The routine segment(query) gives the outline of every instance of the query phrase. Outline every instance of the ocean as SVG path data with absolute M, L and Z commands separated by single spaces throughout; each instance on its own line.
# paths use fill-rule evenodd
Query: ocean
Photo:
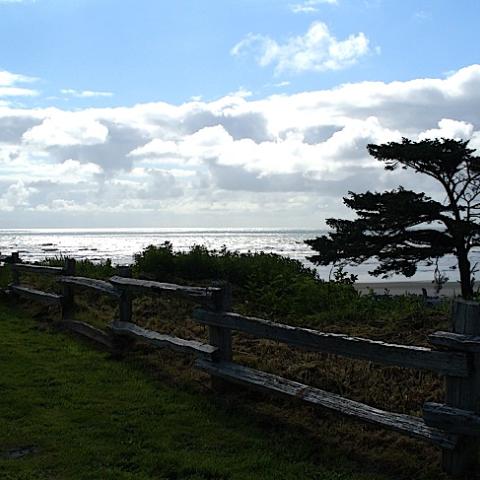
M 110 258 L 114 264 L 127 264 L 132 262 L 134 254 L 139 252 L 150 244 L 160 244 L 166 241 L 171 242 L 175 250 L 184 251 L 195 245 L 204 245 L 210 249 L 219 249 L 226 246 L 229 250 L 243 252 L 257 252 L 261 251 L 279 254 L 296 259 L 308 266 L 317 269 L 321 278 L 328 280 L 332 267 L 315 267 L 305 258 L 313 253 L 303 241 L 326 233 L 321 230 L 238 228 L 223 229 L 211 228 L 134 228 L 100 229 L 0 229 L 0 253 L 5 254 L 18 250 L 22 259 L 29 261 L 35 261 L 60 255 L 72 256 L 78 259 L 87 259 L 98 261 Z M 393 276 L 386 280 L 369 275 L 368 271 L 375 267 L 374 261 L 355 267 L 347 267 L 347 271 L 358 275 L 358 282 L 400 281 L 404 280 L 431 281 L 433 277 L 434 266 L 421 265 L 414 277 Z M 452 256 L 446 256 L 440 260 L 440 267 L 452 281 L 458 280 L 458 272 L 450 268 L 457 263 Z M 480 261 L 480 252 L 474 252 L 473 261 Z

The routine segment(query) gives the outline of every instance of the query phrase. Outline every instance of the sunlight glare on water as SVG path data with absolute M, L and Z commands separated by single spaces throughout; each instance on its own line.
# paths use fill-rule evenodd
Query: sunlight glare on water
M 299 260 L 310 268 L 314 266 L 305 258 L 313 253 L 303 241 L 325 233 L 319 230 L 269 229 L 229 229 L 145 228 L 135 229 L 120 228 L 118 229 L 8 229 L 0 230 L 0 252 L 5 253 L 19 251 L 22 259 L 28 261 L 36 261 L 60 255 L 72 256 L 78 259 L 87 259 L 98 261 L 110 258 L 114 264 L 127 264 L 132 262 L 134 254 L 139 252 L 149 245 L 159 245 L 166 241 L 171 242 L 175 251 L 185 251 L 194 245 L 203 245 L 210 249 L 219 249 L 226 246 L 230 251 L 275 253 Z M 373 261 L 357 267 L 348 267 L 347 271 L 358 275 L 360 282 L 382 281 L 382 279 L 369 276 L 368 271 L 375 267 Z M 441 259 L 440 266 L 453 281 L 458 279 L 457 273 L 449 268 L 457 263 L 451 255 Z M 417 273 L 411 280 L 433 280 L 433 266 L 420 266 Z M 318 267 L 320 278 L 328 279 L 331 267 Z M 394 276 L 386 280 L 409 280 L 401 276 Z M 480 260 L 479 252 L 474 252 L 473 261 Z

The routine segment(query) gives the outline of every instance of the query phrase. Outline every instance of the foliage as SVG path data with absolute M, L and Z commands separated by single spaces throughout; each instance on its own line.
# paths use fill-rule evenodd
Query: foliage
M 116 274 L 116 269 L 112 264 L 110 259 L 103 260 L 96 262 L 86 259 L 76 260 L 75 267 L 75 274 L 79 276 L 100 279 L 106 279 Z M 67 256 L 60 255 L 55 257 L 45 259 L 39 264 L 57 267 L 64 267 Z
M 437 295 L 439 294 L 445 284 L 449 281 L 449 277 L 442 271 L 440 270 L 439 263 L 439 259 L 437 258 L 435 262 L 434 278 L 432 282 L 434 285 L 434 289 Z
M 332 271 L 333 281 L 334 282 L 338 284 L 350 285 L 354 285 L 358 279 L 358 275 L 352 274 L 350 274 L 344 270 L 344 266 L 341 265 Z M 332 279 L 329 280 L 332 281 Z
M 170 242 L 157 246 L 151 245 L 135 256 L 134 275 L 162 281 L 185 282 L 209 284 L 214 280 L 227 280 L 233 285 L 234 291 L 235 310 L 241 313 L 283 321 L 295 325 L 317 328 L 337 324 L 341 331 L 346 325 L 385 328 L 394 331 L 405 326 L 410 330 L 417 324 L 422 325 L 430 315 L 420 296 L 404 296 L 382 299 L 373 295 L 361 295 L 353 288 L 357 276 L 347 273 L 341 266 L 333 272 L 333 281 L 326 282 L 318 279 L 315 271 L 304 266 L 298 261 L 269 253 L 245 253 L 231 252 L 224 248 L 218 251 L 208 249 L 204 246 L 195 246 L 186 252 L 175 252 Z
M 425 140 L 414 142 L 404 138 L 401 143 L 392 142 L 381 145 L 368 145 L 369 153 L 378 160 L 384 162 L 386 170 L 394 170 L 399 167 L 429 176 L 441 185 L 446 195 L 446 200 L 442 203 L 430 198 L 423 193 L 419 193 L 400 187 L 391 191 L 358 193 L 350 192 L 343 202 L 357 213 L 357 218 L 353 220 L 330 218 L 326 224 L 333 230 L 328 234 L 305 242 L 317 253 L 309 258 L 315 264 L 348 263 L 359 264 L 375 256 L 379 264 L 370 274 L 385 277 L 393 273 L 401 274 L 410 277 L 414 275 L 419 262 L 432 260 L 447 254 L 455 254 L 458 261 L 463 297 L 472 298 L 472 271 L 468 256 L 472 248 L 480 245 L 480 157 L 473 156 L 474 150 L 467 147 L 469 142 L 446 139 Z
M 186 252 L 174 252 L 171 242 L 165 242 L 160 245 L 150 245 L 134 256 L 134 272 L 138 274 L 149 275 L 157 279 L 170 280 L 177 278 L 193 280 L 215 279 L 228 281 L 237 284 L 244 284 L 252 275 L 256 275 L 259 281 L 267 281 L 281 274 L 295 274 L 304 275 L 315 278 L 315 271 L 306 267 L 299 261 L 271 253 L 240 253 L 236 251 L 228 251 L 225 246 L 220 250 L 210 250 L 204 245 L 194 245 Z
M 312 314 L 322 309 L 332 308 L 337 302 L 351 301 L 358 296 L 352 285 L 344 284 L 333 285 L 323 282 L 317 278 L 315 271 L 306 267 L 299 261 L 271 253 L 242 253 L 229 251 L 225 248 L 218 251 L 208 249 L 204 246 L 196 245 L 186 252 L 174 252 L 172 246 L 168 241 L 158 246 L 151 245 L 135 256 L 134 274 L 162 281 L 204 281 L 209 283 L 213 280 L 224 280 L 232 283 L 235 288 L 235 298 L 243 300 L 243 311 L 269 317 L 285 317 L 291 315 L 305 315 Z

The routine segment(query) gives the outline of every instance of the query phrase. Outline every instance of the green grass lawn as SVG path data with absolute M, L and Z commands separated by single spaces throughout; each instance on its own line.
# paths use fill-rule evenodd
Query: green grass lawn
M 273 435 L 248 415 L 239 415 L 213 401 L 208 395 L 197 394 L 163 384 L 130 362 L 113 361 L 107 354 L 96 351 L 69 336 L 41 328 L 25 315 L 0 306 L 0 476 L 3 480 L 64 479 L 167 479 L 171 480 L 190 479 L 271 479 L 380 480 L 387 477 L 371 474 L 363 475 L 352 473 L 355 467 L 342 457 L 335 466 L 329 458 L 328 466 L 322 465 L 319 447 L 297 433 L 280 433 Z

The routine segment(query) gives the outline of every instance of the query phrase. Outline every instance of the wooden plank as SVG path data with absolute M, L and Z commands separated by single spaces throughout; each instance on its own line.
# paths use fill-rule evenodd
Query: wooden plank
M 115 276 L 109 279 L 112 284 L 121 289 L 146 294 L 158 294 L 167 293 L 190 297 L 208 302 L 212 302 L 215 296 L 222 289 L 215 287 L 199 287 L 183 286 L 174 284 L 128 278 L 119 276 Z
M 232 341 L 231 330 L 222 326 L 209 325 L 209 343 L 219 348 L 218 360 L 227 361 L 232 361 Z M 230 310 L 232 302 L 232 295 L 231 286 L 225 282 L 216 282 L 219 290 L 215 292 L 213 300 L 213 307 L 217 313 L 222 313 Z
M 480 353 L 480 336 L 472 335 L 466 335 L 457 333 L 441 331 L 438 331 L 428 336 L 429 342 L 433 345 L 437 347 L 466 352 Z
M 223 327 L 208 325 L 208 340 L 210 344 L 216 346 L 218 349 L 217 361 L 224 361 L 228 362 L 232 361 L 233 356 L 232 345 L 232 334 L 231 330 Z M 231 285 L 226 282 L 217 282 L 214 284 L 222 289 L 214 294 L 212 301 L 211 309 L 212 307 L 216 313 L 227 312 L 231 309 L 232 299 L 232 292 Z M 211 376 L 211 388 L 220 394 L 224 394 L 231 390 L 232 384 L 215 376 Z
M 121 291 L 108 282 L 100 280 L 90 278 L 74 276 L 63 276 L 59 277 L 57 281 L 63 284 L 75 285 L 89 289 L 92 289 L 111 296 L 118 298 L 121 296 Z
M 472 411 L 480 415 L 480 353 L 469 353 L 472 365 L 472 374 L 467 378 L 460 378 L 452 376 L 446 378 L 446 388 L 445 403 L 450 407 L 456 408 L 467 411 Z M 455 450 L 444 450 L 442 458 L 443 469 L 448 473 L 455 476 L 466 476 L 476 471 L 478 464 L 478 455 L 480 448 L 479 438 L 462 435 Z M 452 332 L 458 334 L 476 336 L 480 336 L 480 306 L 478 302 L 455 299 L 452 310 Z
M 339 334 L 329 333 L 281 324 L 253 317 L 248 317 L 232 313 L 217 313 L 195 308 L 193 315 L 194 319 L 203 324 L 221 326 L 251 334 L 257 337 L 270 339 L 311 350 L 396 366 L 419 369 L 431 370 L 440 374 L 461 377 L 468 377 L 470 370 L 467 355 L 460 352 L 439 352 L 428 348 L 393 344 Z
M 12 284 L 17 285 L 21 284 L 20 283 L 20 272 L 14 268 L 12 268 L 12 265 L 20 263 L 20 259 L 19 252 L 12 252 L 10 262 L 11 273 L 12 279 Z
M 121 335 L 126 335 L 146 342 L 159 347 L 165 347 L 184 353 L 193 353 L 204 357 L 211 358 L 215 357 L 218 350 L 216 347 L 193 340 L 187 340 L 163 334 L 143 328 L 135 324 L 127 322 L 114 322 L 110 327 L 113 333 Z
M 38 265 L 18 263 L 13 263 L 11 266 L 13 270 L 20 272 L 29 273 L 41 274 L 54 275 L 61 275 L 64 273 L 64 269 L 61 267 L 54 267 Z
M 426 424 L 430 426 L 444 430 L 451 433 L 468 435 L 472 436 L 480 436 L 480 416 L 471 411 L 464 410 L 437 403 L 428 402 L 423 405 L 423 417 Z
M 119 316 L 118 320 L 121 322 L 131 322 L 132 318 L 133 310 L 132 297 L 129 291 L 123 291 L 120 297 L 119 304 Z
M 75 293 L 73 288 L 71 285 L 64 283 L 62 286 L 62 296 L 63 294 L 62 310 L 61 314 L 62 320 L 74 320 L 75 308 Z M 75 259 L 66 257 L 63 272 L 65 276 L 74 276 L 76 271 L 76 263 Z
M 127 289 L 120 289 L 121 293 L 119 300 L 118 317 L 114 318 L 113 325 L 116 325 L 120 322 L 132 323 L 133 307 L 133 296 L 131 291 Z M 135 337 L 123 335 L 113 335 L 114 354 L 117 358 L 121 358 L 135 345 Z M 117 276 L 121 277 L 130 278 L 132 277 L 132 270 L 130 266 L 124 266 L 117 269 L 118 273 Z
M 68 330 L 101 344 L 109 349 L 113 348 L 110 336 L 106 332 L 96 328 L 91 325 L 87 323 L 78 321 L 71 320 L 67 320 L 59 323 L 60 327 Z
M 48 293 L 23 286 L 15 285 L 11 284 L 9 287 L 14 293 L 20 296 L 34 300 L 40 302 L 48 304 L 61 304 L 62 300 L 62 296 L 60 295 Z
M 395 413 L 388 412 L 348 399 L 336 394 L 327 392 L 307 385 L 233 363 L 225 362 L 213 363 L 200 359 L 196 361 L 195 366 L 211 374 L 227 380 L 269 392 L 273 392 L 297 398 L 309 403 L 319 406 L 362 421 L 378 425 L 407 435 L 425 440 L 445 448 L 454 449 L 457 439 L 455 435 L 445 433 L 438 429 L 427 426 L 421 418 Z
M 117 323 L 118 321 L 123 322 L 132 323 L 133 307 L 133 298 L 132 291 L 124 288 L 119 290 L 121 293 L 118 308 L 118 317 L 120 318 L 114 320 L 114 323 Z M 125 337 L 119 341 L 116 341 L 118 353 L 120 355 L 130 346 L 129 342 L 125 342 Z M 122 278 L 132 278 L 132 269 L 126 265 L 120 268 L 121 275 L 116 275 Z M 130 343 L 134 342 L 130 338 Z

